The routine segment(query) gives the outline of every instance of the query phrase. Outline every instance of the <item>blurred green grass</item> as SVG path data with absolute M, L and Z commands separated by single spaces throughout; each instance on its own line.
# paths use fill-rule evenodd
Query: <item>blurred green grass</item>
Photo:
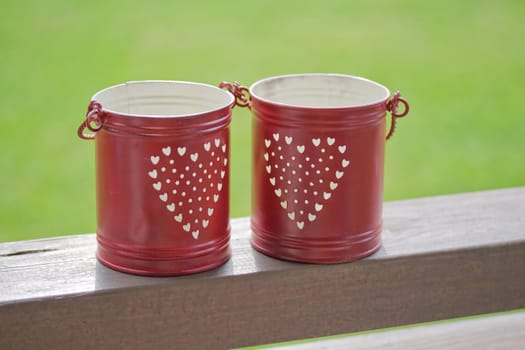
M 344 1 L 112 1 L 20 1 L 2 2 L 0 9 L 0 241 L 6 241 L 95 231 L 94 144 L 76 138 L 76 129 L 82 120 L 90 97 L 101 88 L 130 80 L 163 79 L 196 81 L 217 85 L 221 80 L 238 81 L 247 86 L 261 78 L 290 73 L 331 72 L 363 76 L 400 91 L 411 102 L 411 114 L 401 121 L 392 140 L 388 142 L 385 169 L 385 200 L 525 185 L 525 119 L 522 112 L 525 93 L 524 1 Z M 250 215 L 250 115 L 246 110 L 236 109 L 232 125 L 231 192 L 231 213 L 233 217 Z

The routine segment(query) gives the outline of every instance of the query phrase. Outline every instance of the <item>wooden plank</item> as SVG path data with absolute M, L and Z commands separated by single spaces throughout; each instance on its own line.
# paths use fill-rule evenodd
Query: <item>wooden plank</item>
M 95 236 L 91 234 L 28 241 L 0 243 L 0 303 L 45 297 L 53 297 L 76 293 L 87 293 L 98 290 L 155 284 L 170 284 L 189 278 L 211 278 L 249 274 L 275 270 L 280 271 L 292 270 L 304 265 L 279 261 L 254 252 L 249 245 L 249 218 L 232 220 L 232 245 L 234 253 L 232 260 L 222 267 L 211 272 L 183 278 L 148 278 L 122 274 L 109 270 L 97 262 L 94 255 L 96 247 Z M 519 188 L 385 203 L 384 214 L 383 248 L 367 260 L 374 260 L 473 248 L 520 242 L 524 241 L 525 188 Z
M 525 187 L 386 203 L 384 210 L 384 247 L 374 256 L 355 263 L 324 266 L 282 262 L 257 253 L 249 245 L 249 222 L 246 218 L 233 221 L 232 246 L 234 255 L 231 261 L 216 270 L 192 276 L 173 278 L 148 278 L 122 274 L 108 269 L 96 262 L 94 235 L 87 235 L 32 241 L 0 244 L 0 348 L 106 348 L 111 347 L 132 349 L 151 348 L 220 349 L 331 335 L 525 307 L 525 279 L 518 277 L 525 275 Z
M 316 350 L 320 349 L 343 350 L 351 349 L 356 350 L 371 350 L 387 348 L 391 350 L 401 349 L 456 350 L 479 349 L 489 349 L 493 350 L 504 349 L 522 349 L 525 345 L 525 312 L 502 315 L 490 315 L 473 319 L 453 321 L 445 323 L 419 325 L 407 328 L 375 332 L 366 334 L 350 335 L 339 338 L 313 341 L 305 343 L 263 347 L 274 350 Z

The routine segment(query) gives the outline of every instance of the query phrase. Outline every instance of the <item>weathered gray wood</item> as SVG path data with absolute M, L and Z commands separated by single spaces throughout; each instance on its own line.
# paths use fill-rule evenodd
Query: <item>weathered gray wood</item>
M 509 189 L 386 203 L 384 211 L 384 245 L 380 252 L 359 262 L 326 266 L 282 262 L 257 253 L 249 245 L 249 223 L 247 219 L 234 219 L 232 236 L 233 260 L 216 270 L 192 276 L 173 278 L 148 278 L 122 274 L 108 269 L 96 262 L 94 234 L 42 240 L 0 244 L 0 348 L 125 348 L 130 349 L 153 348 L 217 349 L 323 336 L 525 307 L 525 188 Z
M 314 341 L 302 344 L 275 346 L 268 346 L 273 350 L 320 350 L 324 349 L 337 350 L 364 350 L 387 349 L 394 350 L 417 349 L 440 350 L 444 349 L 451 350 L 488 349 L 494 350 L 503 349 L 521 349 L 525 347 L 525 312 L 504 315 L 497 315 L 465 320 L 454 321 L 443 323 L 417 326 L 404 329 L 381 331 L 368 334 L 351 335 L 340 338 Z

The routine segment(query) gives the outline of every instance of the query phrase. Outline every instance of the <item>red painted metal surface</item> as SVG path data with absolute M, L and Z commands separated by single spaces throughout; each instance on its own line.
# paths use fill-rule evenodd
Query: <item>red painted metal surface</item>
M 385 130 L 385 116 L 387 111 L 393 111 L 390 137 L 395 126 L 395 118 L 404 116 L 408 111 L 408 103 L 396 93 L 392 100 L 388 90 L 379 84 L 363 79 L 350 76 L 322 74 L 308 74 L 276 77 L 260 81 L 249 87 L 253 116 L 253 180 L 252 245 L 260 252 L 281 259 L 314 263 L 337 263 L 355 260 L 370 255 L 379 249 L 381 243 Z M 398 103 L 404 104 L 404 111 L 398 112 Z
M 229 128 L 234 97 L 226 91 L 208 85 L 179 82 L 144 81 L 119 85 L 97 93 L 90 104 L 86 119 L 77 132 L 81 138 L 96 140 L 97 220 L 98 259 L 104 264 L 119 271 L 143 275 L 180 275 L 204 271 L 223 264 L 230 258 L 229 237 Z M 86 127 L 95 134 L 85 134 Z

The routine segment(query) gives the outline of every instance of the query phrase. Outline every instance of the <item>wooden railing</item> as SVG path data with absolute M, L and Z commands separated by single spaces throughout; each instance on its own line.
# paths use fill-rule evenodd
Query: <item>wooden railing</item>
M 0 349 L 219 349 L 287 341 L 525 308 L 525 187 L 519 188 L 454 195 L 385 203 L 383 246 L 377 254 L 357 262 L 334 265 L 310 265 L 280 261 L 255 252 L 249 245 L 249 218 L 232 220 L 232 259 L 222 267 L 202 274 L 170 278 L 148 278 L 118 273 L 103 266 L 95 260 L 96 238 L 91 234 L 0 244 Z M 518 321 L 525 330 L 525 317 L 521 317 Z

